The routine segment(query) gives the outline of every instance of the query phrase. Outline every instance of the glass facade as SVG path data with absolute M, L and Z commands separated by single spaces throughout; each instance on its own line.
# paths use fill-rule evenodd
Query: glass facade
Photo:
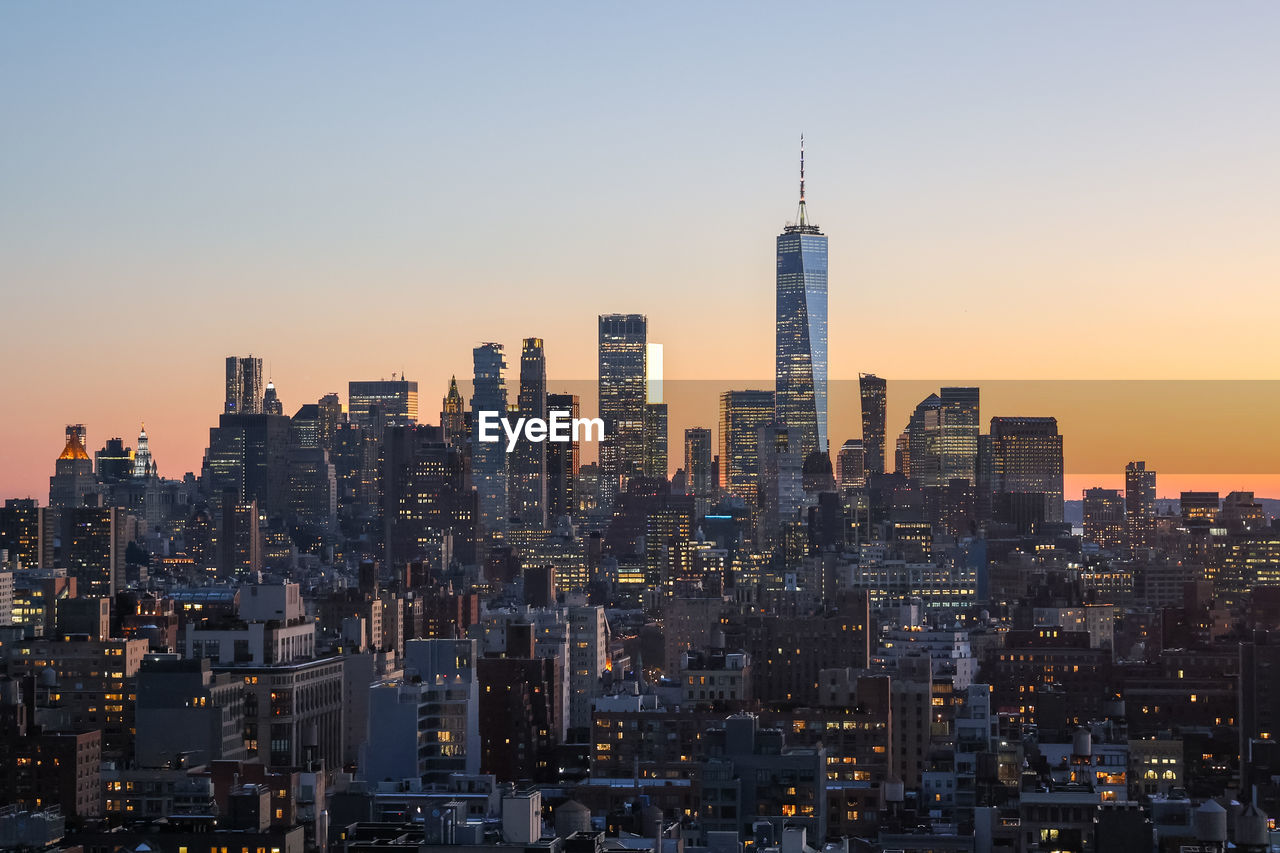
M 804 224 L 802 216 L 800 224 L 787 227 L 777 240 L 776 311 L 776 415 L 782 424 L 799 432 L 804 457 L 816 451 L 827 452 L 828 374 L 828 239 L 814 225 Z
M 645 450 L 645 423 L 647 392 L 647 318 L 642 314 L 615 314 L 599 316 L 598 384 L 600 416 L 604 423 L 605 439 L 601 448 L 600 504 L 610 506 L 632 478 L 643 474 Z
M 501 538 L 505 532 L 509 509 L 507 474 L 507 454 L 505 445 L 502 441 L 484 442 L 477 440 L 480 434 L 479 419 L 483 412 L 496 413 L 498 417 L 505 417 L 508 409 L 504 372 L 506 368 L 503 346 L 497 343 L 485 343 L 473 349 L 474 382 L 471 403 L 473 420 L 472 431 L 472 457 L 473 483 L 477 492 L 479 517 L 485 536 L 491 539 Z

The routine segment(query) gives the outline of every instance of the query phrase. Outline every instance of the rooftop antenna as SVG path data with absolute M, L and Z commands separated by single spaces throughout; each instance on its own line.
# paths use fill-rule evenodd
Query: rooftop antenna
M 798 225 L 802 226 L 806 225 L 805 182 L 804 141 L 803 132 L 800 137 L 800 187 L 799 200 Z

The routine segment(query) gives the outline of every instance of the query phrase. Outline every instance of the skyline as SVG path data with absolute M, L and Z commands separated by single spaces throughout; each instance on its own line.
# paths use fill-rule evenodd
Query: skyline
M 806 132 L 812 214 L 831 238 L 831 382 L 870 372 L 892 378 L 951 374 L 976 378 L 1274 378 L 1267 320 L 1276 298 L 1276 120 L 1256 108 L 1277 81 L 1267 54 L 1280 12 L 1262 4 L 1236 19 L 1196 5 L 1137 5 L 1095 15 L 1001 4 L 912 16 L 884 9 L 816 7 L 805 21 L 741 18 L 682 8 L 682 27 L 665 27 L 661 16 L 512 10 L 502 22 L 472 10 L 389 6 L 351 31 L 335 6 L 261 9 L 248 30 L 221 13 L 142 4 L 125 9 L 8 6 L 0 38 L 4 112 L 22 129 L 0 171 L 0 276 L 5 282 L 4 370 L 0 390 L 11 407 L 0 423 L 0 492 L 41 495 L 66 423 L 85 422 L 93 445 L 147 423 L 165 476 L 195 469 L 218 407 L 217 362 L 230 352 L 262 352 L 289 408 L 358 379 L 406 371 L 432 402 L 482 341 L 544 337 L 553 374 L 590 376 L 597 313 L 644 312 L 666 350 L 666 380 L 772 373 L 773 236 L 794 211 L 794 141 Z M 802 40 L 813 87 L 796 87 L 779 71 Z M 935 342 L 961 338 L 939 366 Z M 626 62 L 645 46 L 662 62 Z M 477 312 L 474 293 L 495 295 Z

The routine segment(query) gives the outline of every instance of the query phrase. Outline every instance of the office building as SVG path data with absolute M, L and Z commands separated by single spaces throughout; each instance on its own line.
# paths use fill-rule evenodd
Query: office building
M 554 522 L 562 516 L 574 516 L 578 514 L 577 498 L 578 490 L 577 485 L 580 462 L 580 445 L 576 439 L 566 442 L 548 442 L 546 452 L 548 522 Z M 547 410 L 549 415 L 556 412 L 562 413 L 574 420 L 581 415 L 578 395 L 563 393 L 547 394 Z
M 50 481 L 49 507 L 54 508 L 70 507 L 83 505 L 89 497 L 97 493 L 97 485 L 92 461 L 86 449 L 86 431 L 84 425 L 76 424 L 66 426 L 66 445 L 55 462 L 55 472 Z
M 815 452 L 827 453 L 828 363 L 827 297 L 828 274 L 827 238 L 808 218 L 805 198 L 804 151 L 802 142 L 800 162 L 800 196 L 797 217 L 777 238 L 776 307 L 776 420 L 799 434 L 804 458 Z
M 378 433 L 387 426 L 412 426 L 418 422 L 418 385 L 416 381 L 402 379 L 367 381 L 350 381 L 348 387 L 348 417 L 350 421 Z
M 946 485 L 955 480 L 963 480 L 973 486 L 976 482 L 977 449 L 979 429 L 979 389 L 975 387 L 945 387 L 940 390 L 938 450 L 940 474 L 939 485 Z
M 866 476 L 869 471 L 864 440 L 848 439 L 842 446 L 837 456 L 836 467 L 837 485 L 842 490 L 852 488 L 863 488 L 866 484 Z
M 1083 503 L 1083 523 L 1084 541 L 1096 544 L 1104 550 L 1116 550 L 1122 547 L 1125 527 L 1124 499 L 1118 490 L 1099 488 L 1085 489 Z
M 132 449 L 124 445 L 121 437 L 114 437 L 107 440 L 103 448 L 94 454 L 95 468 L 98 481 L 104 484 L 114 484 L 133 477 L 134 466 L 134 455 Z
M 712 431 L 706 428 L 694 427 L 685 430 L 684 467 L 688 494 L 693 495 L 695 502 L 695 516 L 698 520 L 707 513 L 714 498 L 717 487 L 714 468 Z
M 219 511 L 224 494 L 230 493 L 240 503 L 255 501 L 259 509 L 269 518 L 283 517 L 288 506 L 288 450 L 290 442 L 291 422 L 287 416 L 264 414 L 225 414 L 219 417 L 219 425 L 211 428 L 208 448 L 205 455 L 203 469 L 204 488 Z
M 644 473 L 646 403 L 648 399 L 647 372 L 647 317 L 636 314 L 611 314 L 598 317 L 598 380 L 599 414 L 604 423 L 605 438 L 600 450 L 600 469 L 599 503 L 605 507 L 611 507 L 619 494 L 625 491 L 630 480 Z
M 885 380 L 872 374 L 859 374 L 859 383 L 864 457 L 868 475 L 886 473 L 886 424 L 887 384 Z
M 509 456 L 510 473 L 509 480 L 510 516 L 522 524 L 543 527 L 547 526 L 547 450 L 549 442 L 544 441 L 534 442 L 522 436 Z M 520 379 L 516 417 L 547 420 L 546 364 L 543 340 L 539 338 L 528 338 L 523 341 L 520 365 Z
M 774 396 L 772 392 L 757 390 L 723 391 L 720 402 L 719 447 L 720 490 L 754 506 L 758 500 L 759 464 L 758 452 L 759 428 L 774 420 Z
M 910 418 L 905 432 L 907 448 L 903 472 L 924 487 L 936 487 L 941 485 L 940 429 L 941 415 L 941 398 L 936 394 L 931 394 L 917 405 Z
M 451 377 L 449 389 L 442 402 L 441 419 L 440 423 L 444 434 L 445 440 L 453 444 L 465 443 L 469 434 L 467 415 L 463 398 L 459 390 L 456 377 Z
M 1058 432 L 1056 417 L 992 417 L 990 431 L 992 500 L 1000 520 L 1016 523 L 1018 518 L 1030 518 L 1033 525 L 1036 521 L 1062 523 L 1064 507 L 1063 486 L 1063 438 Z
M 509 513 L 508 457 L 505 441 L 481 441 L 479 423 L 482 415 L 501 418 L 507 417 L 508 403 L 504 374 L 506 365 L 502 344 L 486 343 L 473 348 L 474 377 L 471 404 L 473 421 L 472 428 L 472 479 L 478 495 L 479 524 L 485 539 L 489 541 L 502 538 L 506 530 Z
M 646 477 L 665 480 L 669 475 L 669 451 L 668 447 L 669 417 L 667 404 L 662 402 L 648 402 L 645 407 L 645 438 L 644 471 Z
M 265 414 L 283 415 L 283 404 L 272 381 L 268 381 L 264 392 L 261 411 Z
M 137 449 L 134 455 L 134 463 L 132 474 L 133 479 L 149 479 L 158 477 L 158 467 L 149 448 L 149 438 L 144 425 L 140 429 Z

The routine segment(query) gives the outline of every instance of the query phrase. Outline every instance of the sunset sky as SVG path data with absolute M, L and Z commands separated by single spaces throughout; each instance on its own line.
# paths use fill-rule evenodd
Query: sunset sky
M 830 370 L 835 381 L 871 371 L 890 379 L 892 436 L 930 383 L 973 381 L 984 385 L 983 415 L 1057 415 L 1066 435 L 1069 499 L 1089 484 L 1118 485 L 1125 460 L 1146 458 L 1161 474 L 1161 495 L 1189 486 L 1280 496 L 1280 382 L 1274 330 L 1280 311 L 1280 71 L 1280 4 L 1264 2 L 974 3 L 125 3 L 47 2 L 0 4 L 0 496 L 46 497 L 65 423 L 85 423 L 91 453 L 116 434 L 132 445 L 144 420 L 163 476 L 195 471 L 223 401 L 222 358 L 261 354 L 289 413 L 348 382 L 403 373 L 419 381 L 424 419 L 433 421 L 450 375 L 469 376 L 474 344 L 500 340 L 515 366 L 522 336 L 545 338 L 550 372 L 558 382 L 594 380 L 597 313 L 647 313 L 651 340 L 665 344 L 665 378 L 764 387 L 773 377 L 774 237 L 796 210 L 798 135 L 806 134 L 809 213 L 830 238 Z M 833 385 L 833 444 L 858 434 L 853 382 Z M 1032 383 L 1001 380 L 1214 380 L 1238 383 Z M 673 432 L 714 412 L 713 396 L 697 412 L 672 412 Z

